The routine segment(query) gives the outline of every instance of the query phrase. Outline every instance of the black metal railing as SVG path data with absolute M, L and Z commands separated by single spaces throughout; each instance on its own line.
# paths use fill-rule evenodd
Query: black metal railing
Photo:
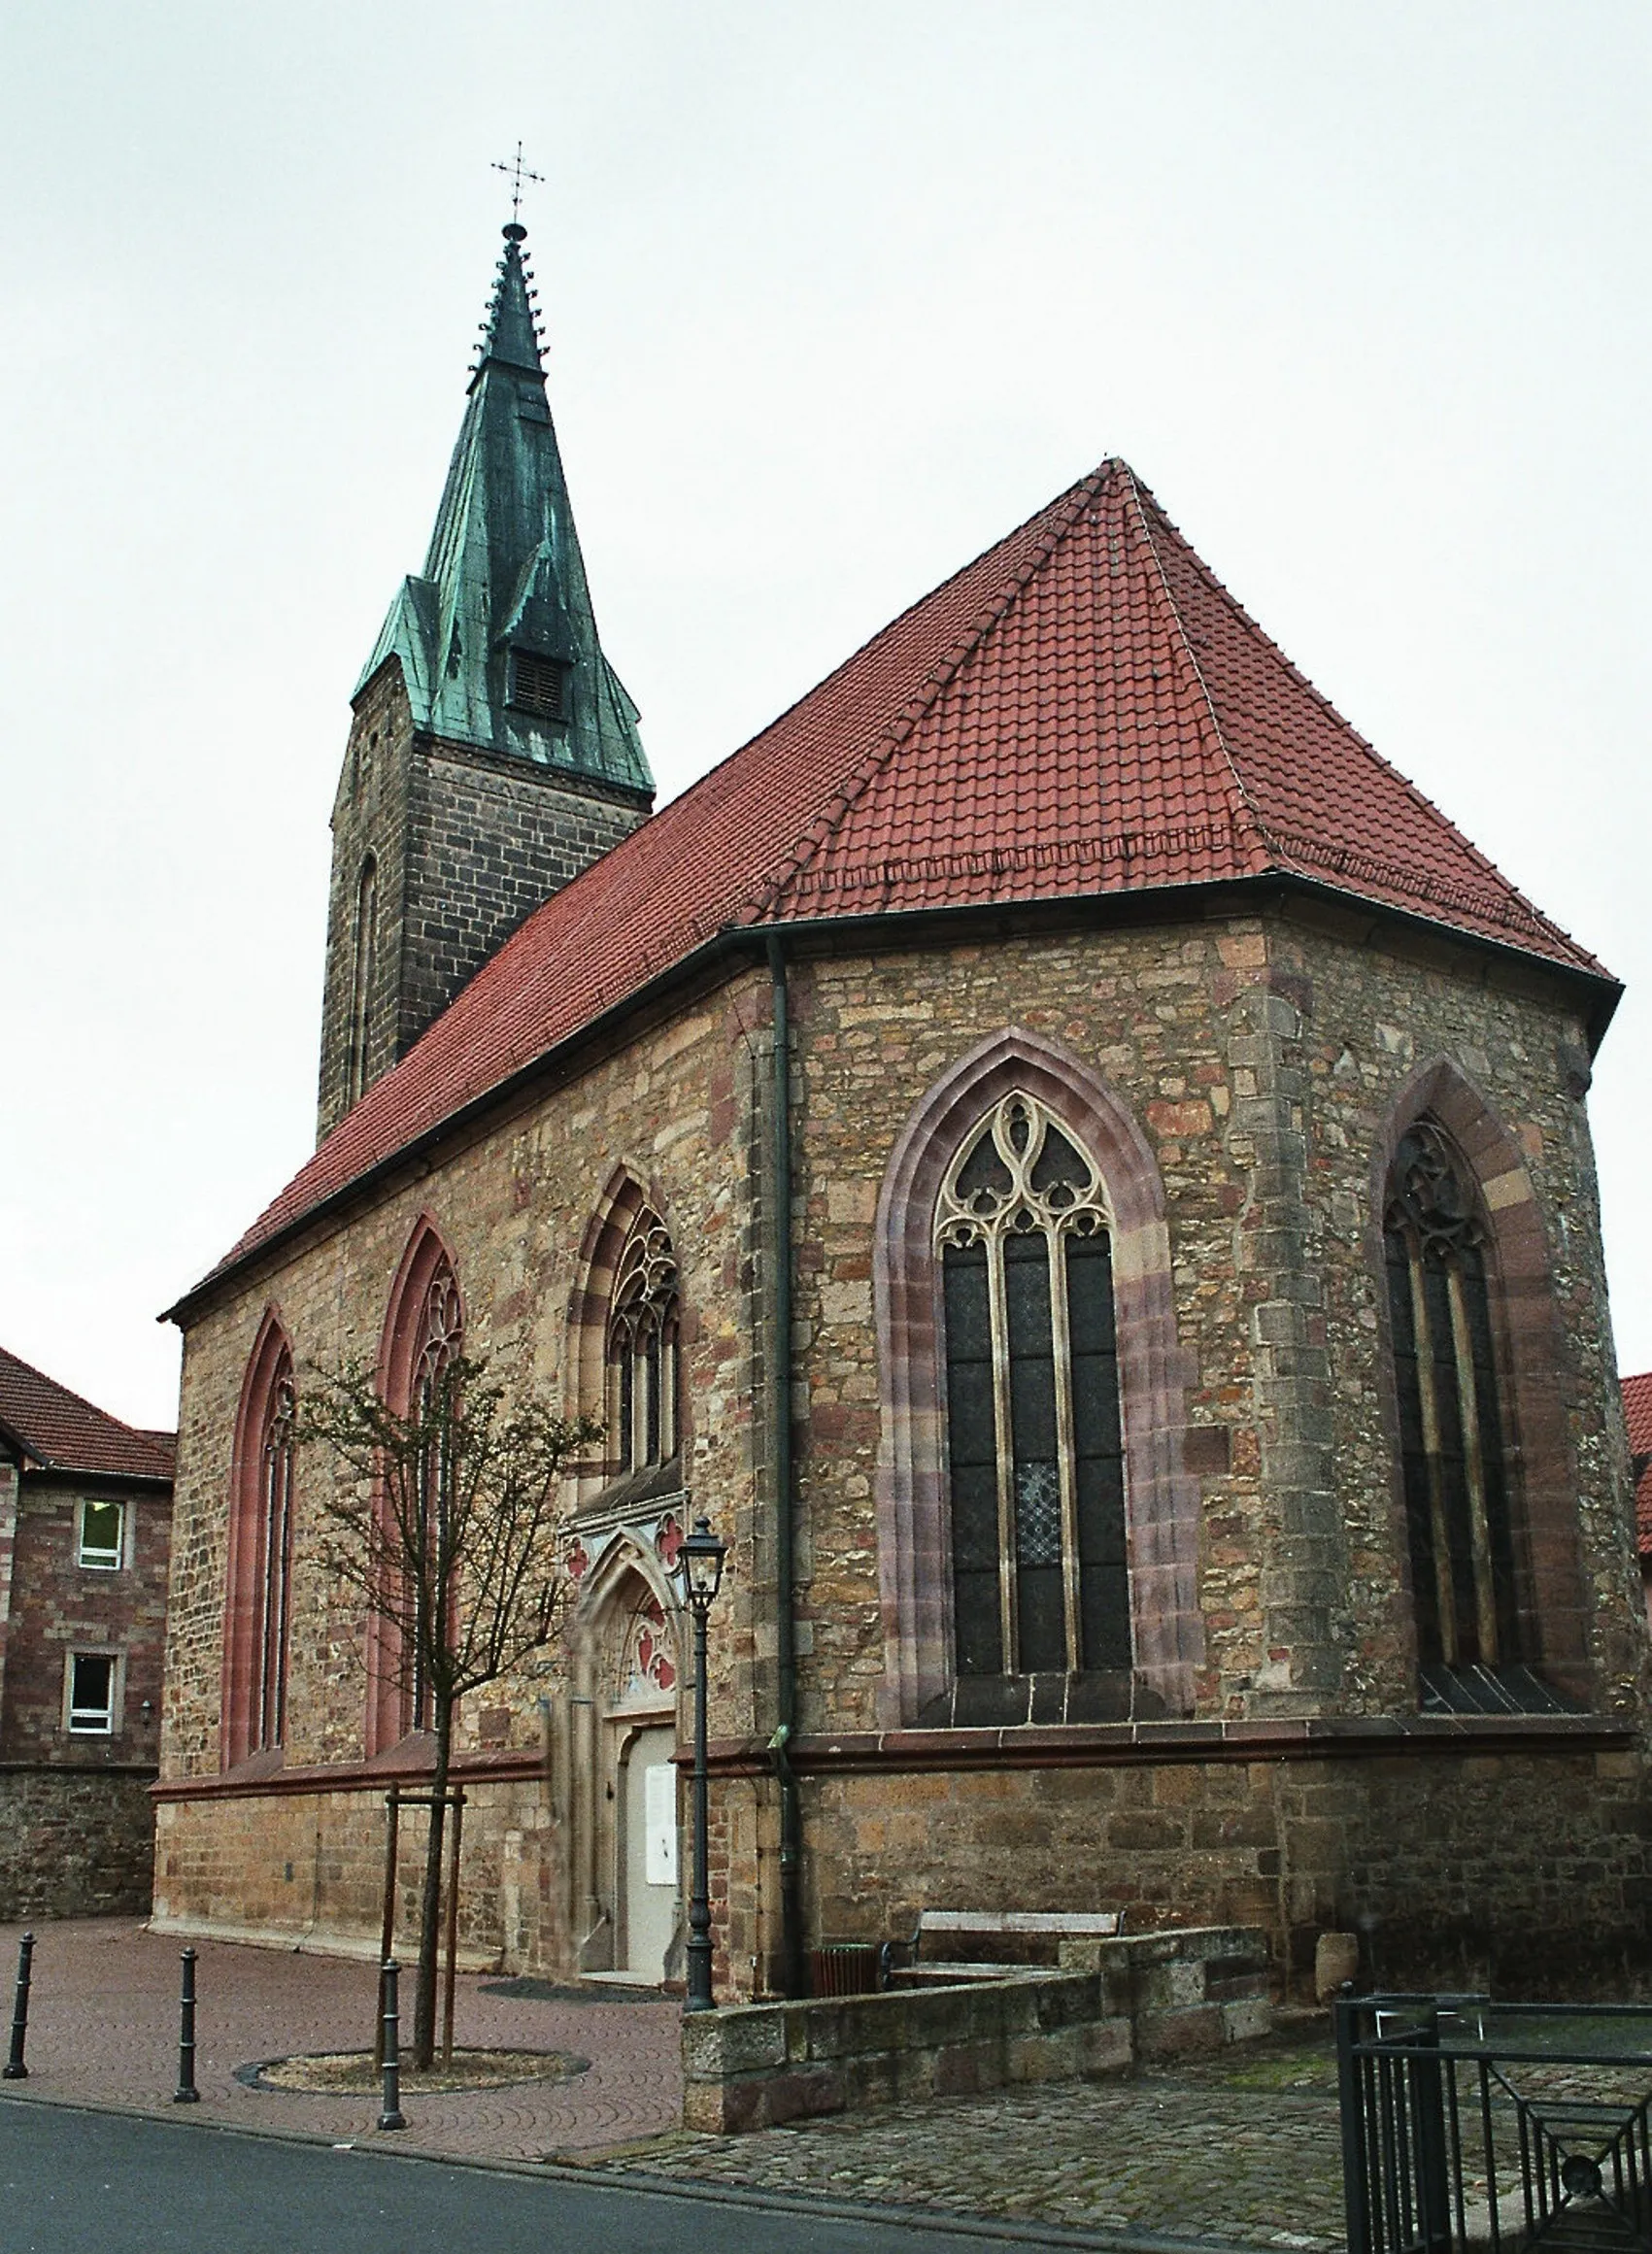
M 1349 2254 L 1518 2254 L 1541 2246 L 1571 2254 L 1652 2254 L 1652 2007 L 1498 2004 L 1482 1995 L 1343 1995 L 1335 2010 Z

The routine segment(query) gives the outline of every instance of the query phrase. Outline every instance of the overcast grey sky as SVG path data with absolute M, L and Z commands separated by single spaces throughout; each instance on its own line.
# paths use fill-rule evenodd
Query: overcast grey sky
M 489 163 L 522 140 L 546 182 L 523 211 L 552 343 L 552 395 L 605 644 L 640 706 L 663 795 L 735 747 L 905 604 L 1111 452 L 1125 455 L 1220 575 L 1341 710 L 1631 989 L 1601 1055 L 1593 1102 L 1622 1364 L 1652 1365 L 1652 942 L 1647 908 L 1649 111 L 1652 12 L 1639 0 L 1341 5 L 1287 0 L 283 0 L 281 5 L 0 0 L 0 735 L 4 1059 L 0 1121 L 0 1341 L 134 1422 L 173 1420 L 178 1347 L 153 1315 L 219 1257 L 312 1147 L 330 803 L 355 678 L 398 579 L 422 559 L 509 196 Z

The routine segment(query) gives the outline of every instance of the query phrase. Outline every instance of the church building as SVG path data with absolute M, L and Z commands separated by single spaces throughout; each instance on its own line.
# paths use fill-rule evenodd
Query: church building
M 1644 1961 L 1646 1642 L 1584 1093 L 1619 988 L 1346 723 L 1231 595 L 1123 460 L 1108 459 L 905 612 L 764 730 L 657 814 L 634 709 L 600 643 L 550 413 L 521 226 L 512 224 L 424 570 L 402 586 L 358 684 L 336 799 L 317 1152 L 173 1315 L 185 1332 L 154 1901 L 167 1930 L 375 1947 L 388 1784 L 429 1776 L 428 1719 L 391 1651 L 314 1562 L 314 1498 L 340 1470 L 291 1432 L 308 1369 L 364 1358 L 398 1409 L 456 1352 L 606 1434 L 567 1481 L 563 1629 L 538 1662 L 460 1708 L 465 1951 L 513 1970 L 671 1977 L 682 1963 L 689 1646 L 668 1565 L 700 1516 L 730 1545 L 709 1632 L 714 1932 L 720 1996 L 796 1989 L 814 1947 L 908 1934 L 920 1908 L 1124 1910 L 1132 1922 L 1264 1926 L 1282 1979 L 1300 1976 L 1322 1930 L 1357 1931 L 1375 1978 L 1554 1986 Z

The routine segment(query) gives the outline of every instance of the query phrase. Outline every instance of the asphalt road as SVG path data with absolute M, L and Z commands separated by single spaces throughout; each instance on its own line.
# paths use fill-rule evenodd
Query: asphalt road
M 635 2190 L 618 2184 L 519 2174 L 394 2155 L 376 2143 L 343 2149 L 256 2137 L 180 2120 L 150 2120 L 41 2103 L 0 2100 L 0 2254 L 660 2254 L 661 2248 L 741 2254 L 983 2254 L 993 2241 L 973 2232 L 816 2213 L 768 2202 Z M 1022 2246 L 1081 2242 L 1057 2232 L 1012 2241 Z

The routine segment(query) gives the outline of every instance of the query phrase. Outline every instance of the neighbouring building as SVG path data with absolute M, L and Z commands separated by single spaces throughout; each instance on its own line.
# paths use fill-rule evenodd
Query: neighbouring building
M 1636 1544 L 1649 1617 L 1652 1622 L 1652 1371 L 1622 1379 L 1622 1393 L 1632 1457 L 1632 1477 L 1635 1485 Z
M 1230 595 L 1124 461 L 1110 459 L 908 610 L 744 748 L 654 816 L 634 715 L 599 645 L 550 419 L 519 228 L 511 228 L 429 557 L 397 599 L 357 689 L 335 821 L 319 1149 L 221 1262 L 172 1310 L 185 1337 L 155 1898 L 170 1928 L 373 1944 L 387 1783 L 428 1766 L 427 1717 L 390 1649 L 305 1560 L 306 1512 L 335 1469 L 290 1437 L 306 1366 L 365 1356 L 400 1407 L 460 1348 L 565 1409 L 607 1418 L 607 1441 L 568 1484 L 566 1630 L 541 1665 L 463 1712 L 467 1946 L 509 1966 L 657 1978 L 678 1961 L 686 1653 L 667 1565 L 700 1514 L 731 1544 L 712 1631 L 714 1934 L 725 1992 L 794 1983 L 807 1946 L 905 1933 L 919 1907 L 1127 1908 L 1135 1918 L 1265 1925 L 1283 1972 L 1306 1967 L 1321 1929 L 1359 1929 L 1380 1979 L 1598 1981 L 1644 1965 L 1647 1641 L 1584 1093 L 1619 988 L 1350 727 Z
M 130 1428 L 0 1348 L 0 1918 L 143 1912 L 151 1902 L 153 1823 L 151 1789 L 157 1773 L 175 1435 Z

